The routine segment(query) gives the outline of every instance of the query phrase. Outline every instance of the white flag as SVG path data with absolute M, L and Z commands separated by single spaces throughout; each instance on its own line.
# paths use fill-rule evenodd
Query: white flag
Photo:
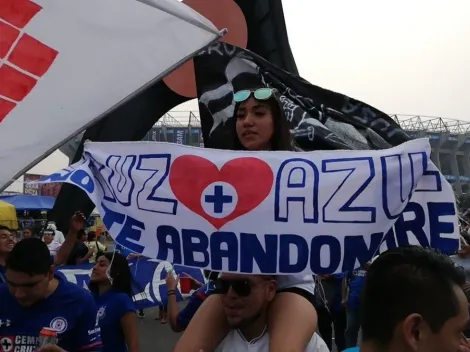
M 145 3 L 134 0 L 0 0 L 0 160 L 2 167 L 0 171 L 0 190 L 6 188 L 13 180 L 58 147 L 63 142 L 101 117 L 138 90 L 160 78 L 219 37 L 220 33 L 207 19 L 176 0 L 145 0 Z

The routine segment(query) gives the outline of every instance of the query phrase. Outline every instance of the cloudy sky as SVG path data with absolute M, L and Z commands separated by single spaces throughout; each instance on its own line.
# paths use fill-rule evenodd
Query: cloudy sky
M 313 84 L 357 98 L 391 114 L 429 115 L 470 121 L 470 114 L 467 108 L 470 101 L 470 0 L 396 0 L 392 1 L 362 0 L 336 0 L 332 1 L 316 0 L 282 0 L 290 43 L 300 74 Z M 68 159 L 58 151 L 29 171 L 33 173 L 47 174 L 66 166 Z M 187 103 L 174 110 L 188 110 L 198 108 L 195 103 Z M 22 190 L 22 181 L 17 181 L 9 190 Z

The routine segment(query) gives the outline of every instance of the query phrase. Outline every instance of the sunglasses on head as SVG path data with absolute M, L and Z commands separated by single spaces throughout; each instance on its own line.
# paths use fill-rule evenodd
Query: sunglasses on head
M 252 90 L 241 90 L 235 93 L 234 94 L 234 100 L 236 103 L 240 103 L 245 101 L 251 97 L 252 94 L 256 100 L 266 100 L 270 99 L 273 95 L 274 91 L 274 89 L 270 88 L 258 88 L 260 89 Z
M 234 280 L 220 279 L 220 278 L 215 281 L 215 291 L 220 294 L 227 294 L 231 287 L 235 293 L 240 296 L 246 297 L 250 295 L 254 284 L 249 281 L 245 279 Z

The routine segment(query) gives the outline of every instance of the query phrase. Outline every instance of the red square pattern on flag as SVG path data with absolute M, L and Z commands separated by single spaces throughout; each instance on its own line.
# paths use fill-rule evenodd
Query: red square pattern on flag
M 16 27 L 21 28 L 25 27 L 29 22 L 42 8 L 41 6 L 29 0 L 0 0 L 0 18 Z
M 0 124 L 2 121 L 8 114 L 16 105 L 15 103 L 0 98 Z
M 0 59 L 5 58 L 12 45 L 18 36 L 19 34 L 19 30 L 3 22 L 0 22 Z
M 28 72 L 40 77 L 45 73 L 46 73 L 56 57 L 58 53 L 57 51 L 44 44 L 27 34 L 23 34 L 7 60 L 13 64 L 23 69 Z
M 0 95 L 6 97 L 15 101 L 20 101 L 24 99 L 29 93 L 36 84 L 37 80 L 16 70 L 11 67 L 7 65 L 3 64 L 0 68 Z

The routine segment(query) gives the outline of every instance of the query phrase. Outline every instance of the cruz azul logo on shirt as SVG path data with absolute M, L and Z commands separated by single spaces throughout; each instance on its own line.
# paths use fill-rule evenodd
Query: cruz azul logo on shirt
M 66 319 L 62 317 L 57 317 L 53 319 L 50 324 L 51 329 L 52 329 L 58 332 L 58 333 L 62 333 L 66 331 L 68 324 Z
M 107 307 L 103 306 L 102 307 L 101 306 L 97 312 L 96 318 L 96 322 L 95 326 L 97 326 L 99 325 L 99 321 L 105 316 L 106 312 L 106 308 Z
M 27 336 L 18 335 L 14 336 L 0 336 L 0 352 L 35 352 L 39 341 L 39 336 Z

